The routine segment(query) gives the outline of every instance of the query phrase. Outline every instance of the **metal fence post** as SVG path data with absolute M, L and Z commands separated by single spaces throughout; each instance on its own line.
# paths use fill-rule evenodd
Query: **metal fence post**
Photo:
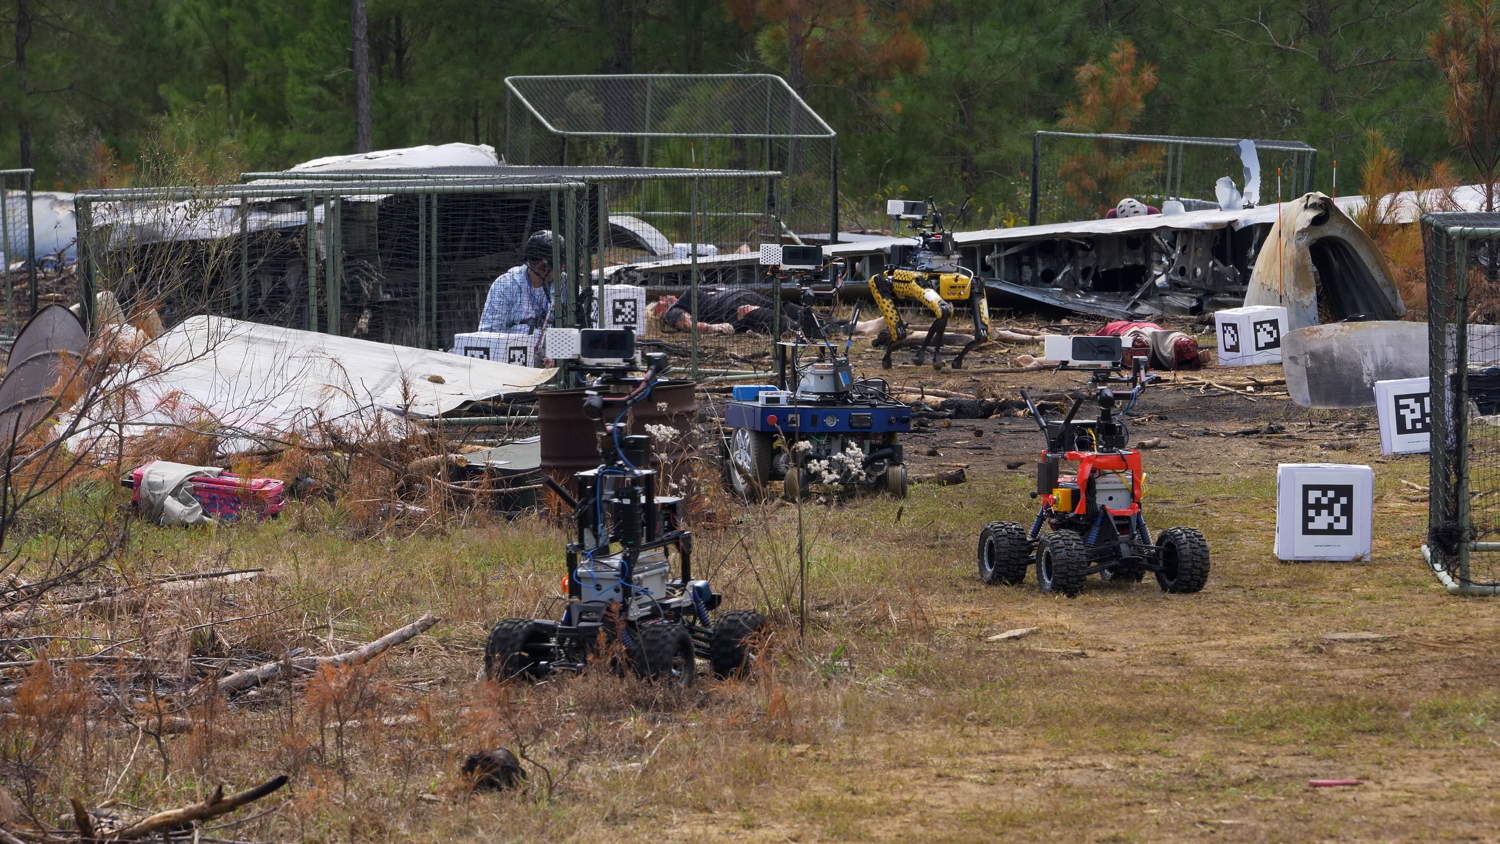
M 315 216 L 315 204 L 313 195 L 309 193 L 305 198 L 305 222 L 306 268 L 308 295 L 308 307 L 307 330 L 318 331 L 318 302 L 316 254 L 317 248 L 317 240 Z
M 691 332 L 691 370 L 693 377 L 697 378 L 700 365 L 700 333 L 699 322 L 701 315 L 699 304 L 699 294 L 701 278 L 697 252 L 698 248 L 699 227 L 698 214 L 699 210 L 698 181 L 695 177 L 690 184 L 690 216 L 689 221 L 690 237 L 689 241 L 691 274 L 690 298 L 692 307 L 693 321 Z
M 75 217 L 78 235 L 76 248 L 79 279 L 79 303 L 81 320 L 87 328 L 92 328 L 94 306 L 95 270 L 93 252 L 90 241 L 93 235 L 92 224 L 92 204 L 88 199 L 82 198 L 75 201 Z
M 33 186 L 32 182 L 33 172 L 29 170 L 24 174 L 27 239 L 27 251 L 29 286 L 29 309 L 32 314 L 36 313 L 38 302 L 37 269 L 35 235 Z

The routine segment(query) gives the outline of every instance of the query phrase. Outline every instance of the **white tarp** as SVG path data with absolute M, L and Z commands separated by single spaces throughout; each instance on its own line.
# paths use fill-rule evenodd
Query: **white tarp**
M 396 169 L 414 169 L 444 167 L 494 167 L 500 163 L 491 145 L 476 145 L 464 143 L 447 143 L 439 145 L 428 145 L 325 157 L 302 162 L 289 169 L 294 172 L 342 171 Z
M 557 370 L 522 367 L 440 352 L 323 334 L 213 316 L 196 316 L 169 330 L 109 378 L 114 385 L 129 382 L 127 408 L 99 428 L 137 435 L 165 425 L 221 430 L 220 455 L 255 448 L 260 441 L 284 441 L 293 436 L 316 439 L 328 427 L 346 434 L 369 430 L 380 412 L 384 419 L 437 416 L 470 401 L 533 389 L 551 378 Z

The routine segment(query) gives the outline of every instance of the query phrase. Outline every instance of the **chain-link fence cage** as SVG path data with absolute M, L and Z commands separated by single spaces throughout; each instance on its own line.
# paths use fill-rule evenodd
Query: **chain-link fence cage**
M 785 176 L 778 207 L 766 211 L 776 213 L 787 230 L 805 235 L 834 234 L 838 229 L 836 133 L 781 77 L 767 74 L 725 75 L 638 75 L 514 76 L 507 78 L 507 124 L 504 157 L 508 164 L 585 165 L 778 171 Z
M 454 335 L 477 330 L 487 294 L 497 275 L 521 264 L 527 236 L 543 228 L 556 233 L 554 266 L 561 269 L 548 296 L 549 325 L 633 324 L 644 329 L 644 342 L 673 350 L 699 374 L 769 368 L 771 337 L 754 331 L 725 336 L 692 330 L 672 333 L 651 313 L 650 302 L 665 296 L 706 296 L 725 281 L 748 289 L 756 279 L 714 272 L 715 257 L 753 252 L 773 229 L 766 196 L 777 189 L 779 173 L 592 171 L 577 179 L 558 168 L 494 168 L 494 172 L 421 176 L 412 172 L 323 174 L 201 189 L 175 188 L 91 191 L 77 196 L 85 302 L 98 290 L 111 290 L 128 313 L 149 306 L 169 325 L 196 313 L 212 313 L 269 324 L 426 348 L 453 348 Z M 682 266 L 683 274 L 646 290 L 614 287 L 641 284 L 640 266 L 663 262 Z
M 168 326 L 194 314 L 209 313 L 281 326 L 432 349 L 450 347 L 454 333 L 476 330 L 488 287 L 499 274 L 520 263 L 525 240 L 533 230 L 549 229 L 562 235 L 554 264 L 571 278 L 586 277 L 588 198 L 582 184 L 559 179 L 530 183 L 447 180 L 439 182 L 291 182 L 253 185 L 89 191 L 76 196 L 83 300 L 90 305 L 94 291 L 112 291 L 127 313 L 153 307 Z M 553 319 L 561 324 L 577 299 L 559 282 L 553 304 Z
M 29 169 L 0 170 L 0 282 L 4 288 L 0 303 L 0 337 L 12 339 L 37 308 L 38 289 L 37 284 L 36 239 L 34 227 L 32 182 L 33 170 Z
M 1231 176 L 1237 187 L 1244 189 L 1244 167 L 1238 139 L 1154 135 L 1098 134 L 1038 131 L 1033 136 L 1029 222 L 1034 224 L 1101 218 L 1126 196 L 1160 208 L 1168 199 L 1182 201 L 1186 210 L 1219 207 L 1214 186 L 1220 177 Z M 1312 189 L 1317 150 L 1298 141 L 1254 140 L 1260 175 L 1260 205 L 1277 200 L 1279 170 L 1281 198 L 1292 199 Z
M 1427 213 L 1422 221 L 1428 288 L 1430 435 L 1429 532 L 1423 551 L 1437 577 L 1453 592 L 1477 594 L 1500 594 L 1500 494 L 1500 325 L 1500 213 Z
M 584 186 L 590 218 L 581 233 L 582 263 L 578 277 L 591 279 L 586 315 L 579 313 L 576 324 L 632 324 L 641 329 L 643 346 L 669 351 L 697 375 L 738 376 L 769 369 L 772 345 L 765 316 L 720 320 L 730 302 L 756 302 L 775 310 L 778 296 L 750 255 L 758 254 L 759 244 L 777 239 L 776 208 L 784 182 L 779 172 L 612 167 L 554 167 L 501 165 L 497 167 L 469 167 L 317 172 L 245 173 L 247 179 L 298 179 L 337 183 L 359 180 L 534 180 L 559 177 Z M 705 316 L 714 329 L 693 325 L 682 331 L 664 319 L 672 300 L 681 300 L 684 309 Z M 728 323 L 740 329 L 731 335 L 715 333 Z M 616 286 L 644 287 L 644 299 L 636 299 L 637 292 Z M 595 302 L 606 303 L 602 318 Z

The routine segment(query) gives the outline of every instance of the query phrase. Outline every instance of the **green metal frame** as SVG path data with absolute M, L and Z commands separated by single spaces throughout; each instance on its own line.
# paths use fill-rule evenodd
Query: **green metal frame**
M 0 253 L 7 264 L 16 257 L 5 248 L 11 241 L 9 202 L 7 195 L 16 189 L 6 187 L 13 178 L 19 178 L 23 184 L 19 191 L 24 195 L 26 243 L 25 252 L 20 257 L 26 264 L 28 275 L 28 318 L 38 310 L 38 295 L 33 197 L 34 168 L 0 170 Z M 13 337 L 25 320 L 18 319 L 13 286 L 7 282 L 5 286 L 4 316 L 7 321 L 8 336 Z M 0 274 L 8 274 L 8 265 L 0 265 Z

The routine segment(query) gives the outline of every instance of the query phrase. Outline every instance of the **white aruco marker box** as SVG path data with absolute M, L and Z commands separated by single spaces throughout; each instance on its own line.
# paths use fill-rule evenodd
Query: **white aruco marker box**
M 540 338 L 534 334 L 498 332 L 470 332 L 454 334 L 452 353 L 471 357 L 529 367 L 541 366 L 542 361 L 537 359 L 536 350 Z
M 647 296 L 645 287 L 635 285 L 615 284 L 608 284 L 603 286 L 602 317 L 599 303 L 600 293 L 596 287 L 593 314 L 595 327 L 608 329 L 629 328 L 635 331 L 638 335 L 643 334 L 645 329 Z
M 1282 359 L 1282 339 L 1287 329 L 1287 310 L 1279 306 L 1248 306 L 1217 311 L 1214 315 L 1218 348 L 1218 364 L 1225 366 L 1261 365 L 1279 363 Z
M 1427 453 L 1429 449 L 1431 422 L 1431 402 L 1429 377 L 1377 381 L 1373 386 L 1380 431 L 1381 454 Z
M 1305 464 L 1280 464 L 1277 472 L 1278 500 L 1275 536 L 1275 555 L 1282 560 L 1321 560 L 1338 561 L 1367 560 L 1371 552 L 1373 489 L 1373 469 L 1364 465 L 1309 463 Z

